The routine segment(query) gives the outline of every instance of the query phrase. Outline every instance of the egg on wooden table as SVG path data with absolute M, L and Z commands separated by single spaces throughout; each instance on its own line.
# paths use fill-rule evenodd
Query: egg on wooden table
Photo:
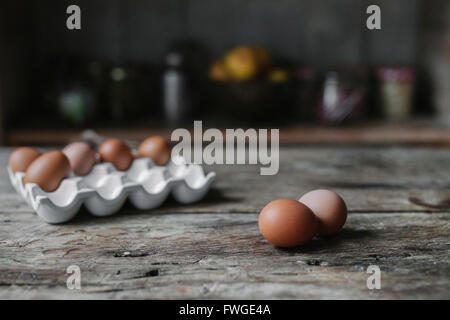
M 30 164 L 37 158 L 42 154 L 38 151 L 29 147 L 21 147 L 14 150 L 11 154 L 9 160 L 9 165 L 13 173 L 20 172 L 25 172 Z
M 123 141 L 117 138 L 113 138 L 107 140 L 100 145 L 99 151 L 100 157 L 103 162 L 109 162 L 113 164 L 117 169 L 123 171 L 128 169 L 131 165 L 134 159 L 134 157 L 130 147 Z
M 169 161 L 171 157 L 171 149 L 167 141 L 163 138 L 159 136 L 154 136 L 146 139 L 139 145 L 138 152 L 138 157 L 144 157 L 151 158 L 156 164 L 161 166 L 166 165 Z
M 70 172 L 70 163 L 66 156 L 60 151 L 51 151 L 41 155 L 32 162 L 27 169 L 23 181 L 25 184 L 30 183 L 37 183 L 45 192 L 53 192 L 58 188 L 62 180 L 68 176 Z
M 316 233 L 318 222 L 312 211 L 306 206 L 298 201 L 290 199 L 278 199 L 271 202 L 264 207 L 260 213 L 258 220 L 259 228 L 263 236 L 271 243 L 280 247 L 295 247 L 306 243 L 312 239 Z
M 93 167 L 98 161 L 95 150 L 86 142 L 73 142 L 65 147 L 62 151 L 67 157 L 69 161 L 71 168 L 77 176 L 83 176 L 89 173 Z
M 298 200 L 309 207 L 319 220 L 318 234 L 323 236 L 337 233 L 342 228 L 346 221 L 347 217 L 347 207 L 343 199 L 336 193 L 332 191 L 323 189 L 319 189 L 308 192 Z

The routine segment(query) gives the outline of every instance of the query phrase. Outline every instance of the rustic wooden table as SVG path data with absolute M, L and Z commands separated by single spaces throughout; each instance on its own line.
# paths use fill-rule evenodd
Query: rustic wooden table
M 115 215 L 107 218 L 95 218 L 83 212 L 69 223 L 62 225 L 49 225 L 40 220 L 10 186 L 5 169 L 0 170 L 0 298 L 66 298 L 70 299 L 109 298 L 130 298 L 271 299 L 325 298 L 340 299 L 397 299 L 450 298 L 450 149 L 421 146 L 347 147 L 319 146 L 283 147 L 280 152 L 280 174 L 273 176 L 259 176 L 259 166 L 215 166 L 206 168 L 217 172 L 217 181 L 206 199 L 195 205 L 182 206 L 170 201 L 160 208 L 145 213 L 127 206 Z M 347 202 L 350 212 L 347 224 L 340 234 L 328 239 L 316 239 L 305 246 L 289 250 L 276 248 L 264 240 L 258 231 L 257 216 L 261 208 L 271 200 L 282 197 L 298 198 L 304 192 L 318 187 L 333 189 L 342 195 Z M 369 290 L 366 285 L 368 265 L 378 265 L 381 270 L 381 290 Z M 81 290 L 68 290 L 66 268 L 74 264 L 81 268 Z M 0 151 L 0 167 L 5 168 L 10 150 L 3 147 Z

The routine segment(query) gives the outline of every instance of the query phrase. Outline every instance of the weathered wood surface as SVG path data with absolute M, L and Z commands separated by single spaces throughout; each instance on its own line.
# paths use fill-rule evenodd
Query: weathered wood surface
M 183 206 L 170 202 L 158 209 L 147 212 L 138 211 L 128 206 L 116 215 L 105 218 L 95 218 L 83 212 L 70 223 L 62 225 L 48 225 L 41 221 L 14 192 L 3 169 L 0 174 L 0 298 L 211 298 L 295 298 L 406 299 L 450 298 L 450 150 L 418 147 L 360 148 L 300 147 L 282 149 L 280 174 L 270 177 L 260 177 L 258 166 L 213 166 L 219 175 L 215 188 L 205 200 L 195 205 Z M 296 197 L 314 187 L 333 188 L 344 196 L 351 212 L 344 230 L 334 238 L 316 239 L 302 247 L 289 250 L 275 248 L 263 239 L 257 228 L 257 212 L 269 201 L 278 197 Z M 69 290 L 66 286 L 66 267 L 77 264 L 81 269 L 81 290 Z M 377 264 L 381 270 L 381 290 L 368 290 L 366 267 Z M 1 149 L 0 167 L 6 166 L 9 149 Z
M 449 276 L 450 272 L 449 249 L 450 223 L 449 214 L 352 214 L 344 231 L 334 238 L 313 241 L 301 248 L 290 250 L 277 249 L 263 240 L 258 231 L 256 214 L 139 214 L 125 212 L 102 220 L 79 216 L 73 223 L 62 226 L 46 225 L 30 214 L 3 213 L 1 223 L 0 298 L 245 298 L 450 298 Z M 366 268 L 374 263 L 382 269 L 381 290 L 371 291 L 366 288 Z M 79 265 L 82 274 L 80 291 L 67 289 L 65 269 L 70 265 Z
M 168 203 L 154 212 L 257 212 L 271 200 L 282 197 L 299 198 L 303 193 L 316 188 L 330 188 L 341 194 L 345 199 L 350 210 L 356 212 L 374 211 L 379 212 L 419 212 L 450 211 L 450 149 L 442 149 L 422 147 L 386 147 L 382 148 L 356 147 L 350 148 L 314 147 L 290 147 L 280 149 L 280 169 L 278 175 L 264 176 L 259 175 L 259 165 L 223 165 L 205 166 L 207 171 L 215 170 L 218 177 L 213 189 L 205 200 L 194 205 L 185 206 Z M 23 212 L 31 210 L 14 191 L 9 183 L 6 170 L 0 170 L 0 212 Z M 8 162 L 10 149 L 4 149 L 0 154 L 0 168 L 4 168 Z

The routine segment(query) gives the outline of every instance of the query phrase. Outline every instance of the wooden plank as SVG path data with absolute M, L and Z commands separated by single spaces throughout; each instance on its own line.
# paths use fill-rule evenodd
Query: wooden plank
M 265 241 L 259 233 L 256 214 L 142 214 L 125 211 L 116 216 L 98 219 L 85 215 L 64 226 L 50 225 L 43 223 L 31 214 L 1 213 L 0 234 L 0 298 L 65 298 L 69 299 L 168 298 L 232 299 L 236 298 L 281 299 L 313 298 L 318 299 L 415 299 L 450 299 L 450 261 L 449 257 L 450 213 L 351 214 L 344 230 L 333 238 L 317 239 L 302 247 L 294 249 L 277 249 Z M 81 290 L 67 290 L 66 285 L 66 267 L 77 264 L 81 269 Z M 369 265 L 378 265 L 381 270 L 381 290 L 368 290 L 366 286 L 367 275 L 366 270 Z
M 402 144 L 430 144 L 435 145 L 450 146 L 450 128 L 446 126 L 439 126 L 427 124 L 422 124 L 411 123 L 407 124 L 388 125 L 376 124 L 368 124 L 363 126 L 347 127 L 332 127 L 314 126 L 308 125 L 283 128 L 280 129 L 280 142 L 287 144 L 377 144 L 385 145 Z M 7 143 L 12 146 L 36 144 L 38 145 L 47 144 L 64 144 L 73 139 L 77 139 L 83 134 L 83 130 L 71 129 L 44 129 L 40 130 L 34 129 L 18 129 L 8 132 L 7 139 Z M 164 128 L 97 128 L 97 133 L 103 136 L 112 136 L 125 139 L 140 140 L 152 135 L 160 135 L 170 139 L 172 129 Z
M 220 213 L 237 212 L 258 213 L 265 204 L 274 199 L 284 197 L 297 199 L 308 190 L 319 188 L 328 188 L 334 190 L 343 196 L 351 212 L 397 212 L 401 211 L 412 212 L 450 211 L 450 176 L 443 173 L 450 172 L 450 150 L 422 147 L 396 147 L 380 148 L 348 147 L 285 147 L 280 150 L 280 169 L 278 174 L 273 176 L 260 176 L 260 166 L 240 165 L 223 165 L 205 166 L 206 171 L 214 170 L 218 175 L 212 190 L 202 202 L 190 205 L 180 205 L 169 201 L 162 207 L 151 212 L 216 212 Z M 0 212 L 32 212 L 15 192 L 10 184 L 5 170 L 0 170 L 0 197 L 1 205 Z M 0 167 L 6 167 L 11 149 L 0 149 Z
M 448 197 L 450 177 L 441 173 L 450 171 L 450 150 L 421 147 L 308 147 L 283 147 L 280 151 L 280 173 L 275 176 L 260 176 L 258 166 L 213 166 L 206 169 L 218 172 L 217 183 L 207 198 L 197 204 L 184 206 L 169 202 L 162 207 L 148 212 L 139 211 L 127 206 L 114 216 L 96 219 L 83 211 L 72 221 L 64 225 L 49 225 L 41 221 L 15 193 L 9 183 L 5 170 L 0 170 L 0 298 L 58 298 L 77 299 L 100 298 L 236 298 L 238 293 L 240 298 L 326 298 L 399 299 L 450 298 L 450 260 L 449 256 L 450 212 Z M 345 229 L 336 237 L 314 240 L 303 247 L 289 250 L 275 248 L 262 238 L 257 227 L 257 213 L 269 201 L 279 197 L 295 198 L 307 190 L 319 187 L 333 188 L 344 196 L 351 212 Z M 82 270 L 82 291 L 73 291 L 66 288 L 66 267 L 77 264 Z M 382 269 L 382 289 L 374 291 L 366 289 L 367 266 L 376 264 Z M 0 167 L 6 166 L 11 149 L 1 148 L 0 153 Z

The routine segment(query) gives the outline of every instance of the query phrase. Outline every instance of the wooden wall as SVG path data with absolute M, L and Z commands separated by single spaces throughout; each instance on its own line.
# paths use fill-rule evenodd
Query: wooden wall
M 56 54 L 71 55 L 114 62 L 137 62 L 159 65 L 172 41 L 188 38 L 204 48 L 211 59 L 220 56 L 226 49 L 239 44 L 254 43 L 266 46 L 278 57 L 295 63 L 323 67 L 344 63 L 366 63 L 370 65 L 389 64 L 424 64 L 430 71 L 431 76 L 449 82 L 445 75 L 439 75 L 439 64 L 435 52 L 443 52 L 442 45 L 449 33 L 450 5 L 446 0 L 431 1 L 419 0 L 156 0 L 2 0 L 0 4 L 0 21 L 3 25 L 0 37 L 0 64 L 1 98 L 6 120 L 9 113 L 21 112 L 33 106 L 25 99 L 28 89 L 34 86 L 28 72 L 44 60 Z M 382 30 L 369 31 L 365 28 L 366 8 L 370 4 L 379 4 L 382 10 Z M 79 4 L 82 10 L 82 31 L 70 31 L 66 29 L 66 7 L 71 4 Z M 443 105 L 448 104 L 449 85 L 440 88 L 438 83 L 439 100 Z
M 31 78 L 30 71 L 30 66 L 33 59 L 32 33 L 29 31 L 33 29 L 32 21 L 33 13 L 30 6 L 24 1 L 0 1 L 0 144 L 4 143 L 5 135 L 5 128 L 9 126 L 8 120 L 15 109 L 24 109 L 27 102 L 27 91 L 32 84 L 29 80 Z
M 450 124 L 450 1 L 446 0 L 424 1 L 421 7 L 420 32 L 419 36 L 421 40 L 418 55 L 430 81 L 431 89 L 432 104 L 436 112 L 437 119 L 446 124 Z
M 315 64 L 357 63 L 366 60 L 370 63 L 411 63 L 415 61 L 417 0 L 376 1 L 362 0 L 205 0 L 135 0 L 131 1 L 117 0 L 78 0 L 74 1 L 34 0 L 35 50 L 42 55 L 58 51 L 111 60 L 123 60 L 158 63 L 172 41 L 178 39 L 193 39 L 206 47 L 213 57 L 219 55 L 228 48 L 236 44 L 257 43 L 266 46 L 280 56 L 294 61 Z M 79 4 L 82 9 L 82 30 L 74 32 L 65 29 L 65 8 L 72 3 Z M 367 4 L 379 4 L 382 8 L 382 31 L 366 32 L 365 23 Z

